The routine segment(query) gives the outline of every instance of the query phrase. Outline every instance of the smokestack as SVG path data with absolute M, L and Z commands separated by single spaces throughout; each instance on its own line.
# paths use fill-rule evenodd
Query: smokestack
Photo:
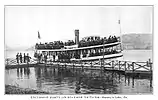
M 78 46 L 79 42 L 79 30 L 77 28 L 75 31 L 75 44 L 77 44 Z

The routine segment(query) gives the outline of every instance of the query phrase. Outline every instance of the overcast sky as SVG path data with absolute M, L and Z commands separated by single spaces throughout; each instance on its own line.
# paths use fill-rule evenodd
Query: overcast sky
M 34 45 L 38 40 L 38 30 L 40 33 L 41 37 L 41 41 L 49 41 L 62 40 L 67 41 L 65 40 L 73 39 L 74 41 L 75 34 L 74 36 L 74 31 L 75 29 L 79 29 L 80 33 L 80 39 L 86 36 L 91 36 L 95 35 L 100 36 L 109 36 L 110 34 L 114 35 L 120 35 L 120 28 L 118 22 L 119 18 L 121 21 L 121 34 L 136 33 L 144 33 L 151 34 L 152 32 L 152 7 L 150 6 L 123 6 L 119 7 L 113 6 L 6 6 L 5 9 L 5 41 L 6 45 L 12 48 L 23 47 L 28 47 Z

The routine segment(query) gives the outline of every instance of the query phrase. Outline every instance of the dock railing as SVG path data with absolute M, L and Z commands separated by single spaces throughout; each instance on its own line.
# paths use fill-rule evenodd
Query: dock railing
M 150 72 L 151 74 L 152 70 L 152 63 L 150 58 L 148 61 L 142 62 L 125 61 L 113 60 L 108 60 L 100 61 L 102 60 L 94 61 L 85 61 L 87 62 L 79 61 L 63 62 L 55 62 L 51 60 L 50 60 L 46 62 L 45 61 L 46 65 L 50 65 L 50 66 L 54 64 L 57 64 L 67 66 L 79 67 L 83 68 L 96 69 L 94 68 L 99 69 L 99 68 L 101 69 L 110 70 L 114 70 L 121 71 L 130 72 L 132 73 L 140 71 L 141 72 Z M 32 64 L 38 64 L 38 60 L 36 59 L 30 59 L 30 62 L 26 63 L 17 63 L 17 60 L 16 59 L 8 58 L 9 59 L 5 59 L 5 65 L 15 65 Z M 104 62 L 104 67 L 103 65 Z
M 14 65 L 18 64 L 16 60 L 16 59 L 11 58 L 7 58 L 6 60 L 5 58 L 5 65 Z
M 5 65 L 16 65 L 29 64 L 36 64 L 37 62 L 37 60 L 32 58 L 32 59 L 29 60 L 31 61 L 26 61 L 25 64 L 23 60 L 21 64 L 20 60 L 18 63 L 16 59 L 12 58 L 6 58 L 5 61 Z

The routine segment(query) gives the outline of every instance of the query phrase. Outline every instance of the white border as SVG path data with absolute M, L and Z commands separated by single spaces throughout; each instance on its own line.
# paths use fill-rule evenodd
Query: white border
M 158 15 L 157 16 L 158 10 L 157 12 L 158 8 L 157 6 L 158 2 L 157 0 L 129 0 L 131 1 L 123 0 L 87 0 L 77 0 L 79 1 L 73 0 L 1 0 L 0 3 L 0 23 L 1 21 L 0 28 L 1 35 L 0 38 L 1 38 L 0 40 L 1 46 L 3 46 L 0 50 L 1 60 L 0 58 L 1 64 L 1 70 L 0 74 L 2 82 L 0 82 L 0 86 L 1 92 L 0 90 L 1 96 L 1 100 L 14 100 L 12 99 L 21 100 L 26 100 L 31 99 L 31 95 L 4 95 L 4 59 L 4 22 L 4 5 L 154 5 L 154 27 L 155 25 L 153 37 L 154 37 L 154 53 L 153 53 L 154 58 L 153 62 L 154 60 L 154 95 L 125 95 L 128 97 L 127 99 L 131 100 L 135 99 L 156 100 L 158 92 L 157 85 L 158 85 L 158 81 L 156 75 L 157 77 L 157 66 L 158 66 L 156 62 L 156 56 L 158 51 L 157 48 L 156 43 L 158 43 L 158 39 L 156 39 L 158 32 L 156 28 L 158 25 L 157 26 L 158 19 L 157 21 Z M 123 97 L 124 95 L 105 95 L 108 96 L 119 96 Z M 88 98 L 89 100 L 93 98 Z M 45 96 L 44 94 L 43 96 Z M 66 99 L 68 99 L 67 97 Z M 71 99 L 73 100 L 73 98 Z M 94 99 L 96 99 L 95 97 Z

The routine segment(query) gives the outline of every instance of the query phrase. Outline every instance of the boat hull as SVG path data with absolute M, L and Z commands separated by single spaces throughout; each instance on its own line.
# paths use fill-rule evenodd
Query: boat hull
M 123 57 L 123 54 L 121 53 L 116 53 L 118 54 L 114 54 L 104 55 L 104 57 L 102 56 L 88 57 L 83 58 L 79 59 L 70 59 L 73 61 L 93 61 L 105 59 L 113 59 Z

